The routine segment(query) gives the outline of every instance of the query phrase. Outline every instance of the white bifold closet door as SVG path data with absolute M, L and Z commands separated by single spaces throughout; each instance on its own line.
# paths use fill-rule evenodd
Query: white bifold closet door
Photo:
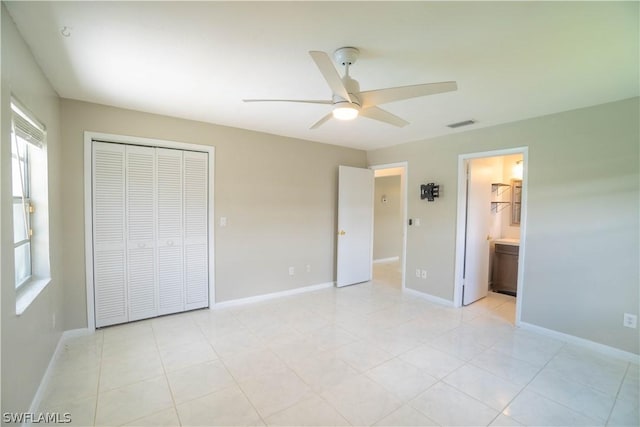
M 208 157 L 207 153 L 109 143 L 93 142 L 94 274 L 95 318 L 97 327 L 126 322 L 208 306 L 208 276 Z
M 208 205 L 207 201 L 208 187 L 208 157 L 207 153 L 186 151 L 183 153 L 184 159 L 184 215 L 185 223 L 184 227 L 185 277 L 185 309 L 196 309 L 208 306 L 208 252 L 207 231 Z
M 127 266 L 125 217 L 126 209 L 125 184 L 125 146 L 116 144 L 107 144 L 94 142 L 92 163 L 93 177 L 92 187 L 93 233 L 94 306 L 96 327 L 126 322 L 128 318 L 128 300 L 126 286 Z
M 129 316 L 128 320 L 132 321 L 156 316 L 157 311 L 156 258 L 155 254 L 156 246 L 154 225 L 156 221 L 155 182 L 155 149 L 151 147 L 126 146 L 125 166 L 126 180 L 127 267 L 128 310 Z
M 183 239 L 184 229 L 183 200 L 183 151 L 168 149 L 157 149 L 157 193 L 158 197 L 157 224 L 158 276 L 158 311 L 160 315 L 184 311 L 184 274 L 185 276 Z

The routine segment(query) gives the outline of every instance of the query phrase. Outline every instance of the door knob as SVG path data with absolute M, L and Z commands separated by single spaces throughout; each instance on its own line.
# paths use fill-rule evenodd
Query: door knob
M 347 233 L 343 230 L 340 230 L 339 235 L 341 235 L 341 236 L 346 234 Z

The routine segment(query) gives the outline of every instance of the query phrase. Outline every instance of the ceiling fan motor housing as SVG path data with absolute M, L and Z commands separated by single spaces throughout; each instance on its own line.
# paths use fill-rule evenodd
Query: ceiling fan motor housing
M 334 53 L 334 58 L 337 63 L 343 65 L 343 66 L 350 65 L 354 64 L 358 58 L 359 54 L 359 50 L 354 47 L 343 47 L 337 49 Z

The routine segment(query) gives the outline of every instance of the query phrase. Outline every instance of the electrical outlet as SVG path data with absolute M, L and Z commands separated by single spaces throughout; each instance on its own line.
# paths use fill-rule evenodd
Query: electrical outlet
M 227 218 L 225 217 L 220 217 L 220 227 L 226 227 L 227 225 Z
M 416 227 L 419 227 L 421 224 L 420 218 L 415 218 L 414 221 Z
M 624 327 L 633 328 L 633 329 L 637 328 L 637 315 L 630 314 L 628 313 L 624 313 L 623 321 L 623 325 Z
M 421 271 L 420 269 L 416 269 L 415 273 L 417 278 L 420 278 L 421 276 Z
M 311 272 L 311 266 L 312 265 L 308 264 L 306 266 L 306 272 L 309 273 Z
M 295 273 L 295 268 L 293 267 L 289 267 L 288 271 L 290 276 L 293 276 Z
M 426 279 L 427 277 L 427 272 L 426 270 L 422 270 L 421 273 L 421 277 L 422 279 Z

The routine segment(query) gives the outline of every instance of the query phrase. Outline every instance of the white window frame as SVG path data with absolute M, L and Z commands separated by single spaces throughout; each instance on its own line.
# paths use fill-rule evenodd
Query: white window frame
M 14 243 L 14 269 L 18 266 L 16 256 L 15 248 L 29 243 L 29 274 L 19 279 L 14 275 L 14 283 L 16 295 L 16 315 L 21 315 L 51 281 L 50 274 L 48 236 L 48 185 L 46 139 L 47 135 L 45 126 L 27 108 L 11 95 L 11 136 L 12 152 L 18 149 L 18 139 L 25 144 L 26 149 L 25 162 L 25 170 L 20 171 L 21 179 L 22 195 L 17 198 L 13 198 L 13 169 L 12 173 L 12 193 L 13 203 L 22 203 L 25 218 L 20 222 L 26 222 L 27 232 L 27 238 Z M 36 214 L 33 206 L 36 201 L 41 207 Z M 12 211 L 12 224 L 14 218 Z M 12 169 L 14 165 L 12 160 Z M 36 186 L 38 190 L 36 195 Z
M 21 195 L 12 194 L 14 208 L 13 213 L 15 216 L 15 205 L 22 205 L 23 222 L 25 227 L 25 238 L 19 241 L 15 242 L 15 232 L 16 222 L 14 216 L 14 267 L 17 271 L 18 267 L 15 257 L 16 249 L 22 246 L 29 245 L 29 257 L 26 276 L 19 278 L 15 276 L 15 288 L 18 289 L 26 283 L 32 278 L 33 270 L 32 260 L 33 256 L 32 249 L 32 237 L 33 233 L 31 217 L 33 210 L 31 203 L 30 192 L 30 185 L 29 142 L 23 138 L 17 135 L 12 119 L 11 139 L 12 143 L 12 169 L 13 167 L 13 159 L 16 159 L 19 169 Z M 20 152 L 19 141 L 24 144 L 24 157 L 20 158 Z M 16 185 L 12 181 L 12 188 Z

